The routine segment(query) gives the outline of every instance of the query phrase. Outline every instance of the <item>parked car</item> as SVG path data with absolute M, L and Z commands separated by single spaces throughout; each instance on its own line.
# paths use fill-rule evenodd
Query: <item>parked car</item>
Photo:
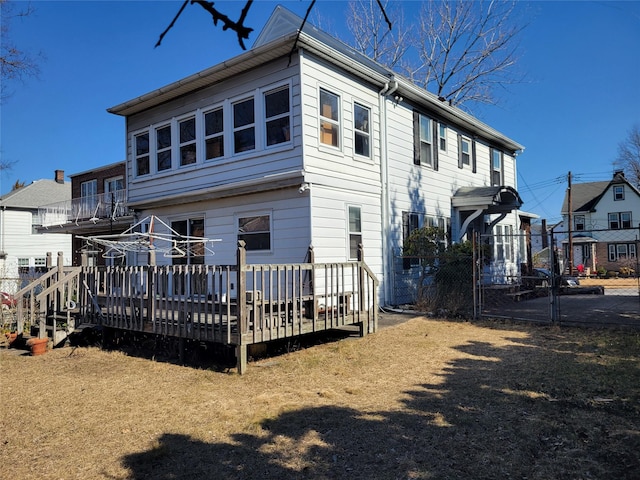
M 16 299 L 11 294 L 4 292 L 0 292 L 0 296 L 2 304 L 2 308 L 7 309 L 15 307 L 17 303 Z
M 547 287 L 551 285 L 551 271 L 547 269 L 541 268 L 537 268 L 533 270 L 534 275 L 534 284 L 537 286 Z M 565 287 L 574 287 L 580 285 L 579 279 L 576 277 L 565 275 L 560 276 L 560 281 L 559 285 Z

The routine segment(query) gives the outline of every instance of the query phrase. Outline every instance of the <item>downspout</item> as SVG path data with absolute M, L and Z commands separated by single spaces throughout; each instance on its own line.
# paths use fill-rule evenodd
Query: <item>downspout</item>
M 301 144 L 302 166 L 303 183 L 300 188 L 299 194 L 303 193 L 307 190 L 309 190 L 308 196 L 309 228 L 309 247 L 313 247 L 314 235 L 314 229 L 313 224 L 314 220 L 313 215 L 313 192 L 310 188 L 310 184 L 306 180 L 306 167 L 305 163 L 306 159 L 306 154 L 304 146 L 304 137 L 305 139 L 304 130 L 304 118 L 302 118 L 300 127 L 301 129 L 301 137 L 302 141 Z M 304 48 L 300 47 L 298 48 L 299 74 L 299 86 L 302 90 L 303 67 L 304 53 Z M 291 127 L 291 138 L 294 143 L 293 124 Z M 307 189 L 303 189 L 303 185 L 307 185 Z
M 392 285 L 395 280 L 393 273 L 393 252 L 389 252 L 390 238 L 390 215 L 388 178 L 389 174 L 387 143 L 387 103 L 386 98 L 394 93 L 398 87 L 398 83 L 392 75 L 389 81 L 385 83 L 379 94 L 380 128 L 380 153 L 381 187 L 382 191 L 381 200 L 382 245 L 383 259 L 383 277 L 385 280 L 384 301 L 385 305 L 392 297 Z

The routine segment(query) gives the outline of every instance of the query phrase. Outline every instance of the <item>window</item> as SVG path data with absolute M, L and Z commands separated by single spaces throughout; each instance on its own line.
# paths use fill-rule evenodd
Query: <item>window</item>
M 45 273 L 47 272 L 46 261 L 46 257 L 36 257 L 34 260 L 35 272 L 38 273 Z
M 361 156 L 370 157 L 370 109 L 356 103 L 354 105 L 354 149 L 356 154 Z
M 93 179 L 93 180 L 82 182 L 80 186 L 81 193 L 81 197 L 92 197 L 97 195 L 97 180 Z
M 283 143 L 290 141 L 290 108 L 289 87 L 287 86 L 276 90 L 268 92 L 264 94 L 265 102 L 266 136 L 267 146 Z
M 500 224 L 495 226 L 496 231 L 494 239 L 495 243 L 495 247 L 496 259 L 500 261 L 505 261 L 505 245 L 502 227 Z
M 255 121 L 254 98 L 249 98 L 233 105 L 234 144 L 234 153 L 239 153 L 249 151 L 255 149 Z
M 621 243 L 617 244 L 608 244 L 609 258 L 609 262 L 617 262 L 622 260 L 635 259 L 636 257 L 636 245 L 633 243 Z
M 29 258 L 18 258 L 18 273 L 21 274 L 28 274 L 29 272 Z
M 413 125 L 415 130 L 417 127 L 417 134 L 415 140 L 416 145 L 414 159 L 414 164 L 419 165 L 426 165 L 433 166 L 433 143 L 432 120 L 429 118 L 421 114 L 417 114 L 417 125 Z
M 460 136 L 459 151 L 459 168 L 463 168 L 465 165 L 470 167 L 471 161 L 471 140 L 467 138 Z
M 340 126 L 339 103 L 339 98 L 337 95 L 320 88 L 320 143 L 339 148 L 340 146 L 339 140 Z
M 145 175 L 150 173 L 149 152 L 149 133 L 147 132 L 135 136 L 136 168 L 136 175 L 138 176 Z
M 446 125 L 442 124 L 439 124 L 439 146 L 440 150 L 445 151 L 447 150 L 447 129 Z
M 349 260 L 358 260 L 358 248 L 362 241 L 362 231 L 361 212 L 361 208 L 357 206 L 349 206 L 348 209 L 349 221 L 348 225 L 349 245 Z
M 120 191 L 124 189 L 124 180 L 122 176 L 114 177 L 107 179 L 105 179 L 104 184 L 104 193 L 110 193 Z
M 585 229 L 585 216 L 583 215 L 576 215 L 574 218 L 574 227 L 576 231 L 584 231 Z
M 196 121 L 194 117 L 187 119 L 179 122 L 180 165 L 182 166 L 192 164 L 196 162 Z
M 171 169 L 172 165 L 171 144 L 172 146 L 171 137 L 171 126 L 167 125 L 156 129 L 156 149 L 157 171 L 161 171 Z
M 632 225 L 631 212 L 619 212 L 614 213 L 609 213 L 608 216 L 609 229 L 622 229 L 631 228 Z
M 583 244 L 582 247 L 582 257 L 584 259 L 582 260 L 591 258 L 591 245 L 589 244 Z
M 80 186 L 80 194 L 81 196 L 79 218 L 90 218 L 95 217 L 95 213 L 98 205 L 97 188 L 97 180 L 93 180 L 82 182 Z
M 224 127 L 224 116 L 222 107 L 204 114 L 205 132 L 205 142 L 206 160 L 218 158 L 224 156 L 224 135 L 223 131 Z
M 413 231 L 419 228 L 419 215 L 415 213 L 404 212 L 402 213 L 403 219 L 403 239 L 405 243 Z M 411 258 L 403 257 L 403 269 L 406 270 L 410 269 L 412 265 L 419 265 L 419 258 Z
M 244 240 L 246 243 L 246 251 L 267 250 L 271 250 L 270 223 L 270 215 L 266 215 L 238 217 L 238 240 Z
M 176 221 L 171 222 L 171 228 L 179 235 L 174 238 L 176 248 L 172 260 L 174 264 L 204 264 L 204 245 L 201 243 L 187 243 L 179 241 L 185 237 L 204 237 L 204 218 L 193 218 L 189 219 Z M 184 256 L 178 255 L 184 251 Z
M 624 200 L 624 186 L 622 185 L 614 185 L 613 188 L 614 199 L 615 201 L 619 201 Z
M 492 168 L 491 181 L 493 186 L 499 186 L 503 184 L 503 154 L 501 151 L 491 148 L 491 154 Z

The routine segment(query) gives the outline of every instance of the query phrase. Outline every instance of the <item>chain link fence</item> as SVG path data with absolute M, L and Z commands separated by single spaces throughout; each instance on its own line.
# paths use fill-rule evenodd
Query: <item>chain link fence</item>
M 482 318 L 502 318 L 547 324 L 589 326 L 640 327 L 640 231 L 636 229 L 618 229 L 594 230 L 554 231 L 547 234 L 521 234 L 508 236 L 477 235 L 472 253 L 441 254 L 438 258 L 398 256 L 394 257 L 394 295 L 399 306 L 409 304 L 420 311 L 443 317 Z

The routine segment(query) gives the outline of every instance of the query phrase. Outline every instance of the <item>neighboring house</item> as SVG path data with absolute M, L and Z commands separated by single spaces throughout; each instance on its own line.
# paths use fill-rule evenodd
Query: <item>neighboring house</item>
M 100 250 L 98 245 L 89 246 L 84 239 L 76 236 L 85 237 L 118 234 L 130 227 L 134 219 L 133 215 L 126 203 L 126 162 L 118 162 L 71 175 L 71 198 L 62 202 L 48 203 L 39 208 L 42 225 L 39 229 L 40 232 L 65 232 L 73 235 L 73 265 L 80 265 L 82 252 L 88 255 L 88 264 L 104 265 L 108 261 L 103 257 L 104 249 Z
M 618 271 L 625 267 L 637 270 L 637 260 L 640 214 L 640 192 L 625 177 L 622 171 L 616 171 L 611 181 L 604 181 L 573 184 L 565 196 L 562 208 L 563 224 L 565 237 L 562 242 L 565 256 L 570 262 L 569 247 L 571 243 L 573 254 L 573 268 L 583 264 L 588 273 L 595 272 L 598 267 L 611 271 Z M 569 205 L 572 205 L 570 218 Z
M 415 267 L 399 259 L 404 240 L 413 229 L 429 224 L 445 228 L 453 242 L 469 239 L 472 232 L 495 234 L 493 269 L 498 276 L 517 273 L 527 253 L 518 243 L 520 226 L 530 222 L 530 216 L 517 212 L 522 203 L 516 189 L 516 155 L 524 149 L 518 143 L 308 24 L 298 35 L 302 19 L 278 6 L 250 50 L 215 66 L 107 110 L 126 118 L 128 203 L 142 218 L 152 214 L 162 218 L 177 232 L 222 240 L 206 263 L 233 264 L 238 240 L 245 240 L 249 263 L 289 263 L 306 261 L 310 244 L 317 262 L 356 260 L 358 244 L 363 243 L 365 260 L 381 281 L 379 295 L 383 305 L 404 302 L 398 286 Z M 163 257 L 158 262 L 171 263 L 174 259 Z M 204 260 L 187 258 L 187 264 Z
M 71 183 L 64 181 L 64 170 L 56 170 L 54 180 L 42 179 L 8 193 L 0 198 L 0 290 L 13 293 L 20 289 L 23 282 L 45 270 L 47 266 L 47 253 L 52 253 L 52 263 L 55 264 L 58 252 L 63 252 L 65 265 L 71 265 L 71 236 L 58 233 L 39 233 L 38 229 L 40 225 L 39 206 L 52 201 L 68 201 L 71 197 Z

